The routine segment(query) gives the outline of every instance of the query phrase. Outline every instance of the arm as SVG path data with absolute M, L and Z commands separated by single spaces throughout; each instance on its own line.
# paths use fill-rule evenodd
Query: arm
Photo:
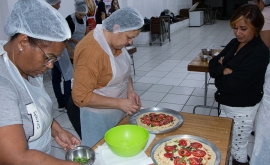
M 140 98 L 134 90 L 133 85 L 132 79 L 133 78 L 129 77 L 128 88 L 128 93 L 127 97 L 128 95 L 128 99 L 130 99 L 134 101 L 137 105 L 141 107 L 141 103 Z
M 269 49 L 270 49 L 270 30 L 264 30 L 266 31 L 261 31 L 260 34 L 261 38 Z
M 222 61 L 224 57 L 233 46 L 234 44 L 235 46 L 235 41 L 233 41 L 234 39 L 228 43 L 224 49 L 215 57 L 210 60 L 209 63 L 209 72 L 211 77 L 213 78 L 217 78 L 224 75 L 224 69 L 226 68 L 223 64 L 222 66 L 222 62 L 220 62 L 220 60 Z
M 68 51 L 70 55 L 70 58 L 73 59 L 74 53 L 74 51 L 71 47 L 67 42 L 65 42 L 65 46 Z
M 105 20 L 106 16 L 104 12 L 101 12 L 101 20 Z
M 15 164 L 26 165 L 49 165 L 47 164 L 54 165 L 78 165 L 80 164 L 74 162 L 70 162 L 58 159 L 37 150 L 32 150 L 28 149 L 27 140 L 25 139 L 25 135 L 21 124 L 15 124 L 17 125 L 12 125 L 8 126 L 0 127 L 0 133 L 1 135 L 5 135 L 4 138 L 1 138 L 0 143 L 2 149 L 0 151 L 0 164 L 11 165 Z
M 9 81 L 5 81 L 1 78 L 0 85 L 0 103 L 7 103 L 0 106 L 1 115 L 5 115 L 5 118 L 1 117 L 0 122 L 0 135 L 4 135 L 0 139 L 0 144 L 1 148 L 0 153 L 0 164 L 7 165 L 12 165 L 16 164 L 21 165 L 63 165 L 61 164 L 70 165 L 79 165 L 79 164 L 62 160 L 57 159 L 49 155 L 44 153 L 37 150 L 29 150 L 26 137 L 24 130 L 21 119 L 19 105 L 18 107 L 19 102 L 16 93 L 15 89 L 12 90 L 12 86 Z
M 257 77 L 265 74 L 266 68 L 268 64 L 269 60 L 269 51 L 264 49 L 263 51 L 261 47 L 259 48 L 254 50 L 245 55 L 245 58 L 236 66 L 234 65 L 232 69 L 233 71 L 232 73 L 227 75 L 221 76 L 215 79 L 215 84 L 218 90 L 225 93 L 230 94 L 234 94 L 240 91 L 246 90 L 247 88 L 251 86 L 257 81 Z M 227 64 L 230 65 L 231 61 Z
M 57 143 L 65 150 L 69 149 L 73 149 L 75 145 L 80 145 L 80 140 L 70 133 L 62 128 L 56 120 L 53 120 L 52 127 L 52 135 Z

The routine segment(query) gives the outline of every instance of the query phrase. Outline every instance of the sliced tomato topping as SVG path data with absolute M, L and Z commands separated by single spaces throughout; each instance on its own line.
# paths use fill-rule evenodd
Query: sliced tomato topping
M 189 145 L 193 148 L 196 148 L 197 149 L 202 147 L 202 144 L 197 142 L 194 142 Z
M 190 164 L 191 165 L 201 165 L 201 162 L 199 158 L 193 157 L 191 158 L 189 158 Z
M 163 155 L 167 158 L 173 158 L 174 157 L 173 153 L 166 153 Z
M 155 121 L 154 121 L 151 123 L 155 126 L 159 126 L 159 122 Z
M 151 124 L 151 121 L 149 120 L 142 120 L 142 123 L 145 124 Z
M 191 155 L 191 151 L 187 149 L 180 149 L 178 152 L 179 155 L 182 156 L 190 156 Z
M 184 159 L 177 157 L 179 158 L 175 158 L 174 161 L 174 165 L 186 165 L 186 161 Z
M 167 115 L 163 114 L 159 114 L 159 116 L 158 114 L 159 118 L 163 118 Z
M 187 146 L 187 141 L 183 139 L 182 139 L 180 140 L 179 141 L 179 145 L 182 146 Z
M 171 152 L 176 149 L 176 146 L 165 146 L 164 148 L 166 152 Z
M 196 156 L 197 157 L 204 157 L 206 154 L 206 152 L 202 150 L 197 149 L 193 151 L 192 150 L 192 155 Z

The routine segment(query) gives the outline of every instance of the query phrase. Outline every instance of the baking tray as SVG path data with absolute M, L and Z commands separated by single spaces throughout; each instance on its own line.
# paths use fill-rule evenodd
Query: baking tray
M 216 155 L 216 160 L 214 164 L 215 165 L 219 165 L 221 160 L 221 155 L 219 149 L 211 142 L 203 138 L 197 136 L 189 135 L 175 135 L 173 136 L 169 136 L 160 140 L 156 143 L 153 146 L 150 152 L 151 153 L 151 157 L 155 165 L 157 165 L 157 163 L 154 158 L 154 153 L 155 151 L 158 147 L 160 145 L 164 142 L 168 141 L 174 138 L 185 139 L 191 139 L 196 140 L 205 144 L 211 147 L 215 153 Z
M 142 109 L 133 115 L 131 116 L 129 120 L 131 124 L 133 124 L 137 125 L 136 118 L 137 120 L 137 117 L 145 113 L 152 112 L 156 113 L 159 112 L 166 113 L 171 115 L 177 118 L 179 121 L 174 127 L 166 129 L 167 130 L 159 130 L 157 131 L 149 130 L 148 129 L 149 133 L 155 134 L 159 134 L 169 132 L 174 130 L 180 127 L 183 123 L 184 119 L 182 115 L 178 112 L 174 110 L 165 108 L 153 107 L 148 108 Z

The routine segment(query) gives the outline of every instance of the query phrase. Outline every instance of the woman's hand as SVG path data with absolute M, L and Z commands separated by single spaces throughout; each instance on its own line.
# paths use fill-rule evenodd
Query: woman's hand
M 134 99 L 119 99 L 118 101 L 118 105 L 119 109 L 120 109 L 124 112 L 129 115 L 133 115 L 131 114 L 138 112 L 136 111 L 140 110 L 140 105 L 137 105 L 137 104 Z
M 225 56 L 221 57 L 218 61 L 222 66 L 223 62 L 224 57 Z
M 80 145 L 80 140 L 72 134 L 65 130 L 54 120 L 52 124 L 52 135 L 57 143 L 61 146 L 64 150 L 73 149 L 75 145 Z
M 134 101 L 140 108 L 141 106 L 141 102 L 140 98 L 136 92 L 134 91 L 132 91 L 128 93 L 127 98 Z
M 225 68 L 223 71 L 223 74 L 226 75 L 230 74 L 234 71 L 233 70 L 229 68 Z

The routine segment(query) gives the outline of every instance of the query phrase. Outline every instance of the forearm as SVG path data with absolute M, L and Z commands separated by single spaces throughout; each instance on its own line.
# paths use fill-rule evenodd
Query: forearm
M 134 92 L 133 82 L 131 76 L 130 76 L 128 80 L 128 94 L 130 92 Z
M 24 157 L 22 161 L 16 162 L 16 164 L 25 165 L 49 165 L 47 164 L 54 165 L 79 165 L 81 164 L 69 161 L 62 160 L 55 158 L 52 156 L 36 150 L 27 150 L 23 157 Z M 11 164 L 13 164 L 12 162 Z
M 63 129 L 56 120 L 53 120 L 52 124 L 51 128 L 52 126 L 52 137 L 56 138 L 55 137 L 59 134 L 59 132 L 63 131 Z
M 88 105 L 86 106 L 93 108 L 108 109 L 110 108 L 115 109 L 119 109 L 120 105 L 119 107 L 119 100 L 122 98 L 115 98 L 104 96 L 94 93 L 93 92 L 93 96 L 90 101 Z
M 77 163 L 70 162 L 58 159 L 40 151 L 31 149 L 28 148 L 27 140 L 25 138 L 24 129 L 23 131 L 22 125 L 18 124 L 17 125 L 13 125 L 4 127 L 0 127 L 0 134 L 6 136 L 0 140 L 0 145 L 2 146 L 2 150 L 0 150 L 0 164 L 11 165 L 15 164 L 24 165 L 60 165 L 64 164 L 67 165 L 76 165 Z
M 71 56 L 70 58 L 73 58 L 74 54 L 74 51 L 68 43 L 65 43 L 65 46 L 67 50 Z

